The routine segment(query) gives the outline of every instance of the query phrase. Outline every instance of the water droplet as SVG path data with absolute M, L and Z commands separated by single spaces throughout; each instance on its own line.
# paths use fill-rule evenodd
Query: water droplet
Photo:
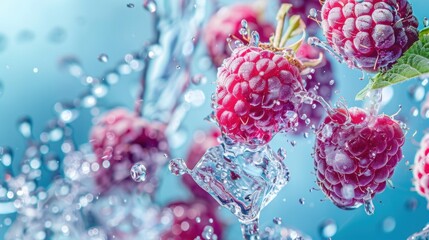
M 316 9 L 315 8 L 311 8 L 309 12 L 309 16 L 312 18 L 317 18 L 318 14 Z
M 425 88 L 420 84 L 416 85 L 415 85 L 409 88 L 408 93 L 411 99 L 418 102 L 422 101 L 425 95 Z
M 150 12 L 151 13 L 155 13 L 157 10 L 157 5 L 155 1 L 153 0 L 145 0 L 143 4 L 144 8 Z
M 119 80 L 119 74 L 115 71 L 111 71 L 106 74 L 104 78 L 109 85 L 113 85 L 117 83 Z
M 97 98 L 93 95 L 90 93 L 84 93 L 80 98 L 80 105 L 85 108 L 91 108 L 95 106 L 97 102 Z
M 203 239 L 208 240 L 212 239 L 214 232 L 214 230 L 212 226 L 208 225 L 206 226 L 205 227 L 202 234 Z
M 7 147 L 0 147 L 0 162 L 4 165 L 2 166 L 9 167 L 11 165 L 13 158 L 13 152 L 11 148 Z
M 92 93 L 95 97 L 100 98 L 104 97 L 108 92 L 108 85 L 103 82 L 99 83 L 97 83 L 93 85 L 92 86 L 92 90 L 91 88 Z
M 64 57 L 60 62 L 60 67 L 64 69 L 69 72 L 69 74 L 77 78 L 81 77 L 83 74 L 83 70 L 81 65 L 79 61 L 74 57 Z
M 74 121 L 79 115 L 79 111 L 77 109 L 75 104 L 74 103 L 66 102 L 59 102 L 54 105 L 54 109 L 58 115 L 58 118 L 65 123 L 70 123 Z
M 181 158 L 173 158 L 169 163 L 169 168 L 170 172 L 177 176 L 185 174 L 188 170 L 185 161 Z
M 410 110 L 410 112 L 413 117 L 417 117 L 419 114 L 419 109 L 416 107 L 412 107 Z
M 303 205 L 305 204 L 305 199 L 304 198 L 300 198 L 299 201 L 300 204 Z
M 176 65 L 176 69 L 179 70 L 181 69 L 181 66 L 180 65 Z
M 184 96 L 184 100 L 188 103 L 192 104 L 193 106 L 198 107 L 203 105 L 205 101 L 205 96 L 204 92 L 198 89 L 194 90 L 190 90 L 186 92 Z
M 133 8 L 136 6 L 132 3 L 128 3 L 127 6 L 129 8 Z
M 196 221 L 197 223 L 201 223 L 201 218 L 200 217 L 196 217 Z
M 353 199 L 355 195 L 354 192 L 354 187 L 352 185 L 348 184 L 347 184 L 343 186 L 341 190 L 342 196 L 346 199 Z
M 194 76 L 193 76 L 191 80 L 193 84 L 197 85 L 204 84 L 207 82 L 207 78 L 203 75 L 202 74 L 198 74 Z
M 132 179 L 137 182 L 142 182 L 146 180 L 147 172 L 146 168 L 144 164 L 140 162 L 134 164 L 131 169 L 130 172 Z
M 423 22 L 423 26 L 425 27 L 429 27 L 429 19 L 426 17 L 424 17 Z
M 277 225 L 281 225 L 282 223 L 282 218 L 278 217 L 274 217 L 273 219 L 273 223 Z
M 393 231 L 394 230 L 396 226 L 396 222 L 394 218 L 392 217 L 388 217 L 384 219 L 382 223 L 382 228 L 385 233 L 389 233 Z
M 250 44 L 254 46 L 258 46 L 260 41 L 260 36 L 258 32 L 256 31 L 252 31 L 251 35 Z
M 63 129 L 58 126 L 54 127 L 49 130 L 49 140 L 53 142 L 54 142 L 58 141 L 62 139 L 63 135 L 64 134 Z
M 57 156 L 53 154 L 49 154 L 51 155 L 46 156 L 44 160 L 46 166 L 49 171 L 57 171 L 59 167 L 59 160 Z
M 33 73 L 38 73 L 39 71 L 40 70 L 36 67 L 33 68 Z
M 98 58 L 99 61 L 104 63 L 108 62 L 108 58 L 109 59 L 107 54 L 103 53 L 99 55 Z
M 59 27 L 54 27 L 48 34 L 48 38 L 47 36 L 48 41 L 52 42 L 53 43 L 57 44 L 61 43 L 65 41 L 67 36 L 66 32 L 63 28 Z
M 330 84 L 331 86 L 335 84 L 335 80 L 330 80 L 329 82 L 329 86 Z
M 319 233 L 322 239 L 326 239 L 331 238 L 336 234 L 337 230 L 337 226 L 334 220 L 330 219 L 325 219 L 319 226 Z
M 24 138 L 30 138 L 32 135 L 32 122 L 31 118 L 26 116 L 18 120 L 17 124 L 18 128 L 18 130 Z
M 365 199 L 364 202 L 364 209 L 367 215 L 373 215 L 375 211 L 375 207 L 371 198 L 367 199 Z

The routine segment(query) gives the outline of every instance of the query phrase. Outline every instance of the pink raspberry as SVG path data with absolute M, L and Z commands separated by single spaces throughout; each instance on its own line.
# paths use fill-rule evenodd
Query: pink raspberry
M 326 0 L 322 8 L 322 27 L 329 44 L 351 64 L 355 66 L 371 72 L 375 72 L 391 65 L 418 39 L 418 32 L 417 28 L 418 24 L 416 17 L 412 15 L 412 9 L 407 0 Z
M 356 208 L 377 193 L 382 192 L 385 188 L 387 180 L 393 175 L 395 167 L 402 157 L 402 152 L 401 148 L 404 143 L 404 135 L 399 125 L 396 121 L 385 115 L 374 116 L 374 117 L 369 116 L 365 110 L 358 108 L 350 108 L 349 110 L 341 109 L 336 109 L 334 113 L 327 117 L 322 125 L 318 129 L 314 156 L 315 160 L 315 169 L 317 172 L 317 182 L 323 191 L 338 207 L 348 209 Z
M 297 122 L 297 113 L 302 104 L 300 99 L 295 95 L 299 92 L 305 91 L 303 87 L 299 69 L 291 62 L 284 57 L 269 50 L 265 50 L 259 47 L 248 46 L 244 46 L 235 50 L 230 58 L 226 59 L 224 63 L 218 70 L 217 88 L 215 101 L 217 104 L 215 111 L 215 115 L 223 133 L 233 140 L 244 143 L 253 144 L 255 143 L 260 144 L 267 143 L 278 132 L 284 130 L 290 130 L 292 125 Z
M 193 169 L 203 156 L 209 148 L 216 146 L 220 144 L 218 138 L 220 137 L 220 133 L 218 129 L 213 129 L 205 133 L 200 131 L 195 134 L 193 141 L 187 155 L 186 163 L 189 169 Z M 204 190 L 194 181 L 190 175 L 184 175 L 182 178 L 183 181 L 188 188 L 195 197 L 215 206 L 219 205 L 218 204 L 211 195 Z
M 306 1 L 300 0 L 281 0 L 281 3 L 288 3 L 293 5 L 292 9 L 289 11 L 290 15 L 300 15 L 302 20 L 305 22 L 306 26 L 306 30 L 309 34 L 313 35 L 318 31 L 319 27 L 318 23 L 314 20 L 309 18 L 310 12 L 311 9 L 315 9 L 316 11 L 320 11 L 321 7 L 321 4 L 319 0 L 304 0 Z
M 195 201 L 189 202 L 179 202 L 181 201 L 172 203 L 167 206 L 173 212 L 173 224 L 170 230 L 166 232 L 161 236 L 161 240 L 170 240 L 195 239 L 199 236 L 201 239 L 214 239 L 213 236 L 216 235 L 218 239 L 222 239 L 223 227 L 223 223 L 218 218 L 215 213 L 216 209 L 206 205 L 204 202 Z M 211 238 L 203 237 L 208 233 L 212 233 Z
M 305 81 L 305 89 L 309 92 L 314 92 L 318 95 L 322 97 L 327 101 L 331 100 L 335 87 L 335 83 L 331 65 L 330 60 L 324 57 L 323 61 L 318 67 L 314 69 L 314 73 L 309 74 L 309 77 Z M 320 104 L 315 101 L 315 108 L 313 108 L 313 105 L 305 104 L 304 103 L 299 113 L 299 124 L 297 128 L 296 134 L 300 134 L 308 130 L 309 126 L 313 125 L 318 126 L 325 112 L 324 108 Z M 298 50 L 296 54 L 299 59 L 317 59 L 322 51 L 318 48 L 312 46 L 308 44 L 303 44 Z M 308 123 L 307 119 L 311 120 Z
M 117 108 L 102 116 L 98 123 L 91 129 L 90 140 L 99 165 L 99 169 L 96 173 L 95 177 L 96 183 L 99 188 L 100 192 L 104 192 L 114 185 L 119 184 L 126 188 L 132 189 L 137 186 L 142 188 L 146 193 L 151 193 L 155 190 L 156 184 L 156 179 L 154 176 L 157 171 L 166 161 L 165 153 L 168 153 L 168 146 L 166 138 L 164 134 L 165 126 L 159 123 L 150 123 L 125 109 Z M 133 182 L 130 175 L 130 170 L 136 162 L 142 162 L 145 166 L 147 170 L 147 178 L 145 182 L 140 184 Z
M 225 59 L 231 55 L 231 51 L 226 40 L 230 35 L 234 35 L 243 41 L 242 36 L 238 34 L 241 27 L 241 22 L 243 19 L 247 21 L 249 29 L 257 31 L 260 34 L 260 41 L 267 42 L 274 31 L 274 27 L 269 23 L 263 21 L 261 16 L 264 11 L 256 9 L 256 6 L 240 4 L 234 4 L 236 5 L 227 6 L 222 8 L 215 14 L 211 17 L 206 27 L 204 35 L 204 39 L 208 47 L 208 52 L 215 66 L 219 67 Z
M 429 202 L 429 145 L 429 134 L 426 134 L 422 140 L 420 144 L 420 148 L 417 152 L 415 157 L 413 171 L 414 185 L 416 190 L 421 196 L 425 197 Z

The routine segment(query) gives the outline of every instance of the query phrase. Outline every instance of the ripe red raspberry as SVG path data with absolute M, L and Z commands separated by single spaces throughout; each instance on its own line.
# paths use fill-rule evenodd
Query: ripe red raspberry
M 322 8 L 322 27 L 329 44 L 351 64 L 370 72 L 375 72 L 392 64 L 418 39 L 418 32 L 417 28 L 418 24 L 416 17 L 412 15 L 412 9 L 407 0 L 326 0 Z
M 262 144 L 270 141 L 274 134 L 283 130 L 290 130 L 290 126 L 295 124 L 297 120 L 297 113 L 301 105 L 301 101 L 295 94 L 299 92 L 305 91 L 301 81 L 300 70 L 288 60 L 284 57 L 269 50 L 265 50 L 259 47 L 248 46 L 244 46 L 235 50 L 233 53 L 218 70 L 217 88 L 215 100 L 217 104 L 215 111 L 215 115 L 223 133 L 233 140 L 250 144 L 257 143 Z
M 191 146 L 187 153 L 186 163 L 189 169 L 193 169 L 203 156 L 209 148 L 216 146 L 220 144 L 218 138 L 220 137 L 220 133 L 218 129 L 213 129 L 207 132 L 198 131 L 195 135 Z M 193 195 L 199 199 L 203 200 L 207 203 L 212 205 L 217 206 L 218 204 L 214 198 L 208 193 L 204 190 L 194 181 L 190 175 L 185 175 L 181 178 Z
M 325 194 L 339 207 L 347 209 L 351 209 L 359 206 L 375 194 L 383 191 L 386 185 L 387 180 L 393 175 L 395 167 L 402 157 L 402 153 L 401 148 L 404 143 L 404 135 L 399 125 L 396 121 L 385 115 L 373 116 L 372 118 L 365 110 L 358 108 L 350 108 L 349 110 L 339 109 L 325 119 L 324 123 L 318 128 L 315 150 L 315 169 L 317 173 L 317 182 Z
M 159 168 L 166 163 L 165 153 L 168 153 L 168 145 L 164 132 L 165 126 L 159 123 L 150 123 L 125 109 L 117 108 L 102 116 L 98 123 L 91 129 L 90 140 L 99 165 L 99 170 L 95 173 L 96 183 L 101 193 L 105 191 L 115 184 L 121 184 L 125 188 L 132 190 L 137 186 L 142 188 L 146 193 L 151 193 L 155 190 L 156 184 L 156 179 L 154 176 Z M 147 178 L 145 182 L 140 184 L 134 183 L 130 176 L 130 170 L 136 162 L 142 162 L 145 166 L 147 170 Z
M 226 40 L 230 35 L 234 35 L 243 41 L 242 36 L 238 34 L 241 27 L 241 22 L 244 18 L 247 21 L 249 29 L 257 31 L 260 37 L 260 40 L 264 42 L 268 41 L 271 35 L 274 31 L 274 27 L 270 23 L 263 21 L 261 16 L 264 11 L 257 9 L 256 6 L 240 4 L 234 4 L 236 5 L 227 6 L 222 8 L 215 14 L 211 17 L 205 29 L 204 39 L 208 47 L 208 52 L 215 66 L 219 67 L 225 59 L 231 55 L 231 51 Z
M 422 196 L 425 197 L 429 201 L 429 145 L 429 134 L 426 134 L 422 140 L 420 144 L 420 148 L 416 154 L 414 162 L 413 172 L 414 182 L 413 180 L 416 191 Z M 428 204 L 429 207 L 429 202 Z
M 181 201 L 172 203 L 167 206 L 173 212 L 173 223 L 169 231 L 165 232 L 161 237 L 162 240 L 172 240 L 195 239 L 199 236 L 201 239 L 214 239 L 213 236 L 216 235 L 218 239 L 222 239 L 223 228 L 223 224 L 217 217 L 215 211 L 217 209 L 207 205 L 203 202 L 196 201 L 188 202 L 179 202 Z M 210 238 L 206 236 L 210 234 Z
M 332 69 L 330 61 L 324 56 L 322 63 L 316 68 L 314 68 L 314 73 L 309 74 L 310 78 L 309 76 L 304 82 L 305 88 L 308 92 L 313 92 L 321 97 L 327 101 L 331 100 L 335 87 L 335 83 Z M 293 133 L 300 134 L 304 132 L 304 131 L 308 131 L 309 126 L 313 125 L 318 126 L 325 112 L 324 108 L 318 103 L 314 101 L 314 105 L 304 104 L 303 105 L 299 113 L 299 124 L 296 131 Z M 296 54 L 299 59 L 317 59 L 322 51 L 318 48 L 312 46 L 308 44 L 303 44 L 299 49 Z M 309 123 L 307 119 L 310 119 Z
M 319 0 L 305 0 L 307 1 L 299 0 L 281 0 L 281 3 L 288 3 L 293 5 L 293 6 L 289 13 L 292 15 L 300 15 L 302 20 L 305 22 L 306 26 L 306 30 L 309 34 L 313 35 L 314 34 L 318 31 L 319 27 L 318 23 L 314 20 L 309 18 L 310 12 L 311 9 L 315 9 L 316 11 L 320 11 L 321 7 L 321 4 Z

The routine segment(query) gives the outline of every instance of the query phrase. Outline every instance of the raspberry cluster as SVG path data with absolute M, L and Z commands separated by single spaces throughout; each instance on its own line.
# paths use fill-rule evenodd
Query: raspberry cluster
M 299 69 L 284 56 L 276 54 L 272 51 L 252 46 L 244 46 L 235 50 L 231 56 L 225 60 L 224 64 L 219 68 L 218 73 L 216 96 L 216 104 L 215 115 L 223 133 L 232 139 L 238 142 L 263 144 L 268 142 L 278 132 L 282 130 L 289 130 L 296 122 L 298 118 L 297 113 L 302 104 L 296 93 L 306 91 L 303 87 Z
M 96 182 L 100 192 L 104 192 L 114 185 L 119 184 L 128 189 L 135 187 L 135 182 L 131 179 L 130 172 L 131 167 L 137 162 L 141 162 L 145 165 L 148 174 L 146 182 L 138 185 L 146 192 L 151 193 L 155 190 L 156 184 L 156 180 L 155 175 L 160 166 L 164 165 L 166 161 L 164 154 L 168 153 L 168 146 L 165 134 L 164 135 L 165 125 L 158 123 L 151 123 L 122 108 L 118 108 L 112 110 L 100 118 L 97 124 L 91 129 L 90 140 L 99 165 L 99 169 L 95 175 Z
M 227 38 L 232 35 L 238 38 L 240 41 L 245 41 L 239 33 L 242 26 L 240 21 L 246 20 L 249 28 L 258 32 L 260 36 L 260 41 L 268 41 L 275 28 L 269 23 L 264 21 L 261 17 L 262 11 L 252 5 L 236 4 L 234 5 L 224 7 L 218 10 L 218 12 L 211 17 L 205 29 L 204 39 L 208 48 L 208 52 L 215 66 L 219 67 L 226 58 L 229 57 L 232 52 L 227 43 Z
M 418 24 L 416 17 L 412 15 L 412 9 L 410 3 L 406 0 L 326 0 L 322 8 L 322 25 L 323 31 L 329 43 L 335 51 L 341 54 L 351 65 L 365 70 L 371 72 L 375 72 L 392 65 L 418 38 L 418 32 L 417 28 Z
M 395 166 L 402 158 L 402 153 L 401 148 L 404 143 L 405 138 L 400 126 L 396 121 L 385 115 L 373 116 L 369 115 L 365 110 L 358 108 L 352 108 L 348 109 L 337 109 L 327 117 L 322 125 L 318 128 L 314 157 L 315 169 L 317 173 L 317 182 L 325 194 L 338 206 L 342 208 L 348 209 L 357 207 L 368 199 L 373 197 L 377 193 L 381 192 L 385 189 L 387 180 L 393 175 Z

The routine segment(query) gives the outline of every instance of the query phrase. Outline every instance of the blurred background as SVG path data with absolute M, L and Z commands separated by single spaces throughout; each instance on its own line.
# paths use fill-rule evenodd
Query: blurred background
M 54 105 L 59 102 L 72 100 L 84 91 L 82 83 L 61 68 L 61 63 L 68 58 L 78 59 L 80 65 L 87 75 L 99 76 L 116 67 L 126 54 L 140 50 L 153 37 L 151 13 L 142 7 L 142 1 L 125 0 L 46 0 L 40 1 L 0 0 L 0 146 L 11 146 L 17 159 L 22 158 L 25 142 L 17 129 L 17 120 L 24 116 L 31 116 L 36 137 L 45 127 L 47 122 L 55 116 Z M 277 135 L 270 145 L 275 149 L 284 147 L 288 154 L 286 163 L 291 173 L 291 181 L 262 212 L 260 220 L 261 227 L 271 224 L 274 217 L 281 217 L 284 225 L 300 230 L 315 239 L 321 239 L 320 233 L 327 224 L 334 233 L 333 239 L 404 239 L 425 226 L 429 219 L 425 200 L 412 190 L 412 174 L 410 170 L 420 140 L 429 125 L 427 120 L 418 112 L 428 89 L 421 85 L 419 79 L 386 89 L 384 97 L 389 99 L 381 111 L 390 116 L 399 111 L 399 116 L 409 127 L 404 148 L 404 158 L 398 165 L 392 181 L 394 187 L 389 187 L 374 199 L 375 215 L 367 216 L 362 208 L 349 211 L 339 209 L 326 199 L 321 191 L 311 189 L 316 188 L 312 157 L 314 134 L 309 137 Z M 205 94 L 204 103 L 193 107 L 186 116 L 172 147 L 171 157 L 185 157 L 193 134 L 198 130 L 210 129 L 214 125 L 202 120 L 211 112 L 210 97 L 215 88 L 216 72 L 214 67 L 202 66 L 201 62 L 208 62 L 205 43 L 200 43 L 192 70 L 193 74 L 203 74 L 207 79 L 207 84 L 192 87 L 202 90 Z M 117 106 L 133 107 L 141 76 L 141 72 L 135 71 L 121 76 L 119 82 L 109 88 L 107 94 L 97 102 L 101 111 Z M 362 106 L 362 102 L 353 101 L 355 94 L 366 85 L 367 80 L 359 80 L 362 74 L 359 70 L 350 70 L 346 65 L 333 61 L 334 73 L 337 89 L 333 100 L 344 98 L 349 106 Z M 156 202 L 163 206 L 173 201 L 189 199 L 191 195 L 188 189 L 166 167 L 162 169 L 162 181 L 160 189 L 156 196 Z M 83 109 L 71 125 L 74 130 L 73 138 L 79 144 L 87 142 L 92 122 L 91 111 Z M 228 224 L 223 239 L 241 239 L 240 226 L 236 218 L 226 210 L 220 209 L 224 221 Z M 420 23 L 427 14 L 427 2 L 423 0 L 409 0 Z M 15 214 L 1 214 L 0 219 L 0 240 L 14 219 Z M 266 18 L 272 22 L 275 15 L 268 11 Z M 270 5 L 274 14 L 276 4 L 273 0 Z M 0 166 L 0 177 L 4 176 Z

